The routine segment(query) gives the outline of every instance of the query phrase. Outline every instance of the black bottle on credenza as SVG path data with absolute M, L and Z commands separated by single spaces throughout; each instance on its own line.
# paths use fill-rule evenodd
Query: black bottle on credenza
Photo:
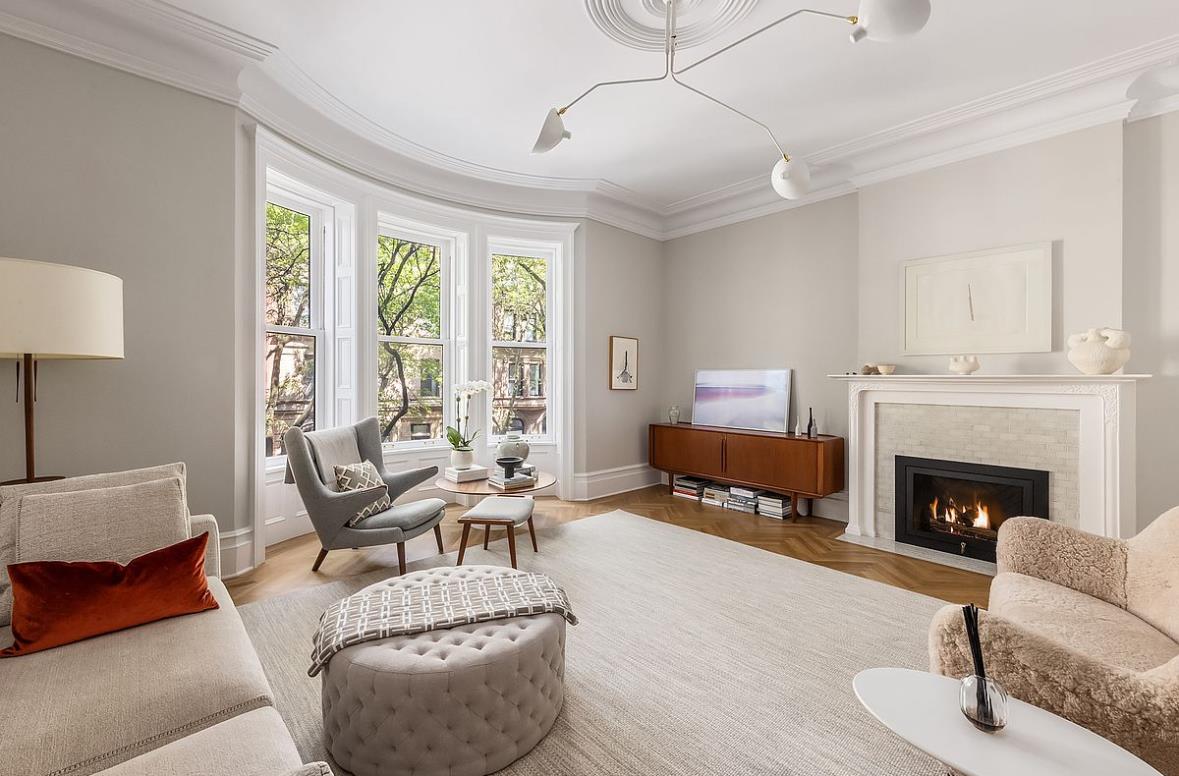
M 807 438 L 817 438 L 818 434 L 817 427 L 813 415 L 813 408 L 808 408 L 808 416 L 809 418 L 807 428 Z

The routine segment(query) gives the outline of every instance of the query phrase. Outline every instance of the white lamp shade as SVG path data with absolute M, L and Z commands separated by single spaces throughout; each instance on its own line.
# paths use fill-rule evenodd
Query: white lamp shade
M 571 138 L 571 134 L 565 129 L 562 116 L 557 109 L 552 108 L 547 115 L 532 151 L 533 154 L 544 153 L 556 147 L 562 140 Z
M 851 34 L 851 41 L 856 42 L 865 38 L 875 41 L 887 42 L 910 36 L 920 31 L 928 22 L 931 12 L 931 0 L 861 0 L 857 24 Z
M 45 262 L 0 258 L 0 358 L 9 359 L 32 353 L 38 359 L 99 359 L 124 358 L 122 279 L 90 269 Z
M 788 162 L 787 158 L 780 158 L 771 172 L 771 183 L 776 193 L 786 199 L 799 199 L 805 196 L 810 191 L 810 168 L 802 158 L 791 158 Z

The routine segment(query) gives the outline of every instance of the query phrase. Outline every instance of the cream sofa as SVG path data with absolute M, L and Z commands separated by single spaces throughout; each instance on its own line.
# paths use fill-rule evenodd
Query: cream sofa
M 989 673 L 1016 697 L 1066 717 L 1132 751 L 1166 775 L 1179 776 L 1179 510 L 1169 510 L 1129 542 L 1108 539 L 1040 519 L 1017 518 L 1003 522 L 999 532 L 998 573 L 992 584 L 988 611 L 980 612 L 980 631 Z M 956 677 L 973 673 L 960 608 L 948 605 L 936 615 L 929 633 L 931 671 Z
M 285 725 L 273 705 L 273 694 L 243 624 L 219 575 L 217 523 L 211 515 L 191 516 L 186 534 L 209 534 L 206 564 L 209 585 L 221 608 L 174 618 L 24 656 L 0 660 L 0 776 L 80 776 L 97 773 L 109 776 L 193 776 L 201 775 L 264 776 L 331 773 L 324 764 L 303 765 Z M 0 487 L 0 571 L 19 555 L 22 500 L 28 495 L 124 486 L 184 475 L 183 463 L 169 466 L 25 485 Z M 0 647 L 11 643 L 7 571 L 0 578 Z

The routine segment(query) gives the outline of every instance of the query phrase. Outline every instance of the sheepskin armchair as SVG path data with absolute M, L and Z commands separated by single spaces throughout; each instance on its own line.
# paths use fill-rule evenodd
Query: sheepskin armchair
M 999 529 L 997 558 L 998 572 L 991 586 L 989 610 L 980 613 L 980 634 L 989 672 L 1011 695 L 1060 715 L 1099 734 L 1134 753 L 1168 776 L 1179 776 L 1179 506 L 1162 515 L 1136 537 L 1127 541 L 1108 539 L 1045 520 L 1021 517 L 1005 521 Z M 970 653 L 959 606 L 946 606 L 936 614 L 929 631 L 930 671 L 958 678 L 972 673 Z

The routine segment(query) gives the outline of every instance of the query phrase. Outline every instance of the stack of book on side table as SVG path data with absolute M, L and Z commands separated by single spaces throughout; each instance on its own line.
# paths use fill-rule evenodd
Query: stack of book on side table
M 759 514 L 779 519 L 783 519 L 789 514 L 791 507 L 791 497 L 767 492 L 758 497 L 758 512 Z
M 764 491 L 740 486 L 734 486 L 730 488 L 729 496 L 724 508 L 748 514 L 756 514 L 757 510 L 758 498 Z
M 702 499 L 702 503 L 720 507 L 723 507 L 729 498 L 730 494 L 730 490 L 729 486 L 714 482 L 709 482 L 704 489 Z
M 700 500 L 708 481 L 700 478 L 688 476 L 676 476 L 673 482 L 673 495 L 698 501 Z
M 492 471 L 488 479 L 490 485 L 495 488 L 507 491 L 533 487 L 537 481 L 535 465 L 523 464 L 516 467 L 511 478 L 506 477 L 506 472 L 504 468 L 497 465 Z
M 453 467 L 447 467 L 444 472 L 444 475 L 447 480 L 458 483 L 486 479 L 490 476 L 487 467 L 477 465 L 473 465 L 465 469 L 457 469 Z

